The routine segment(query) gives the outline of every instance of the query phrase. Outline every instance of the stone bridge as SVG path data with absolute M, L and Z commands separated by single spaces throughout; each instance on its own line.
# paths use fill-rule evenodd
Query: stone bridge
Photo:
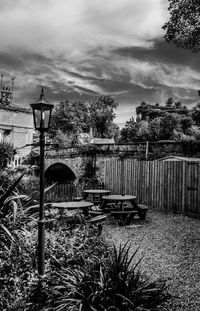
M 45 151 L 45 177 L 52 181 L 73 181 L 77 180 L 78 181 L 85 176 L 96 176 L 100 182 L 104 182 L 103 181 L 105 162 L 108 156 L 100 154 L 97 154 L 91 150 L 79 150 L 75 148 L 66 148 L 68 149 L 51 150 Z
M 112 159 L 116 161 L 117 159 L 141 156 L 143 159 L 147 159 L 148 156 L 153 148 L 163 147 L 163 146 L 169 150 L 176 150 L 180 153 L 181 144 L 176 142 L 176 143 L 171 142 L 167 143 L 150 143 L 142 142 L 144 143 L 125 144 L 89 145 L 73 147 L 58 149 L 50 149 L 45 151 L 45 176 L 48 180 L 61 182 L 70 181 L 78 181 L 85 176 L 89 177 L 94 176 L 101 182 L 105 181 L 104 180 L 105 166 L 106 161 Z

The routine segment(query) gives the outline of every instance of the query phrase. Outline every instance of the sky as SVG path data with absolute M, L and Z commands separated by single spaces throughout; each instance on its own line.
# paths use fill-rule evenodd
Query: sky
M 34 0 L 0 0 L 0 74 L 3 74 L 3 81 L 5 86 L 9 85 L 11 78 L 15 76 L 13 103 L 27 107 L 39 98 L 41 88 L 43 84 L 46 97 L 49 102 L 55 104 L 65 100 L 76 101 L 80 100 L 89 101 L 104 95 L 108 95 L 118 102 L 115 121 L 121 128 L 131 116 L 135 116 L 135 108 L 142 102 L 164 104 L 169 97 L 191 107 L 199 101 L 197 91 L 200 87 L 200 59 L 199 55 L 165 42 L 162 27 L 169 17 L 168 0 Z

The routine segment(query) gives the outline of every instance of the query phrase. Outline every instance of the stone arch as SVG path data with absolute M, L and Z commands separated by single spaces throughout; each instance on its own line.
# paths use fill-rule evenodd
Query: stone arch
M 51 182 L 66 183 L 74 182 L 77 177 L 73 170 L 74 169 L 72 169 L 64 163 L 60 162 L 56 162 L 51 164 L 46 168 L 45 173 L 45 178 L 47 182 Z
M 46 172 L 48 168 L 53 165 L 58 163 L 63 164 L 66 166 L 68 166 L 71 171 L 73 172 L 77 179 L 77 174 L 78 176 L 76 169 L 75 169 L 73 164 L 72 161 L 67 160 L 69 159 L 46 159 L 45 162 L 45 170 Z

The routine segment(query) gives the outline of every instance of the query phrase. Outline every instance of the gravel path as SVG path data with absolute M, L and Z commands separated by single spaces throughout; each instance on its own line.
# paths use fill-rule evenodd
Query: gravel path
M 180 298 L 174 298 L 165 306 L 160 309 L 170 311 L 176 310 L 193 311 L 200 311 L 200 221 L 179 215 L 166 214 L 153 210 L 149 210 L 145 221 L 135 219 L 130 226 L 119 227 L 118 224 L 111 221 L 104 224 L 102 233 L 106 241 L 117 246 L 121 244 L 131 241 L 131 248 L 130 252 L 132 253 L 139 247 L 137 258 L 144 257 L 141 263 L 141 270 L 150 275 L 152 279 L 161 277 L 167 280 L 170 286 L 170 291 L 172 295 Z

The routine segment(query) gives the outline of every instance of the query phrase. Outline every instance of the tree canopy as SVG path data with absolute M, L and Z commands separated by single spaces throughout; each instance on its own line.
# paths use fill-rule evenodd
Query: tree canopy
M 107 96 L 102 96 L 88 103 L 82 102 L 75 102 L 65 101 L 61 102 L 57 105 L 53 111 L 51 123 L 49 133 L 54 142 L 59 144 L 60 146 L 69 145 L 76 142 L 79 133 L 89 133 L 90 129 L 93 128 L 93 133 L 95 137 L 106 138 L 119 137 L 119 128 L 116 123 L 114 123 L 115 114 L 115 110 L 118 105 L 111 97 Z
M 119 130 L 118 129 L 116 125 L 113 121 L 116 115 L 115 112 L 116 107 L 117 109 L 118 103 L 113 100 L 110 96 L 102 96 L 97 99 L 90 102 L 89 108 L 91 121 L 93 125 L 94 133 L 96 137 L 104 138 L 110 138 L 114 136 L 115 136 L 115 131 Z
M 124 127 L 121 131 L 121 137 L 120 142 L 127 142 L 144 141 L 173 140 L 179 141 L 188 140 L 198 140 L 200 137 L 198 128 L 200 124 L 200 104 L 197 104 L 193 109 L 189 110 L 179 102 L 174 101 L 172 98 L 168 98 L 164 106 L 157 104 L 147 104 L 143 102 L 136 109 L 138 116 L 135 123 L 133 118 L 126 122 Z
M 173 42 L 176 46 L 184 48 L 189 49 L 193 52 L 200 52 L 200 0 L 169 0 L 169 7 L 168 9 L 170 13 L 170 17 L 168 22 L 166 22 L 162 28 L 166 31 L 164 38 L 165 38 L 167 42 Z
M 84 132 L 89 130 L 91 124 L 89 116 L 89 111 L 87 105 L 83 102 L 77 102 L 63 101 L 65 102 L 61 102 L 54 109 L 52 114 L 52 118 L 50 128 L 50 134 L 51 136 L 55 136 L 55 132 L 58 130 L 62 131 L 64 134 L 68 134 L 75 133 L 79 130 Z

